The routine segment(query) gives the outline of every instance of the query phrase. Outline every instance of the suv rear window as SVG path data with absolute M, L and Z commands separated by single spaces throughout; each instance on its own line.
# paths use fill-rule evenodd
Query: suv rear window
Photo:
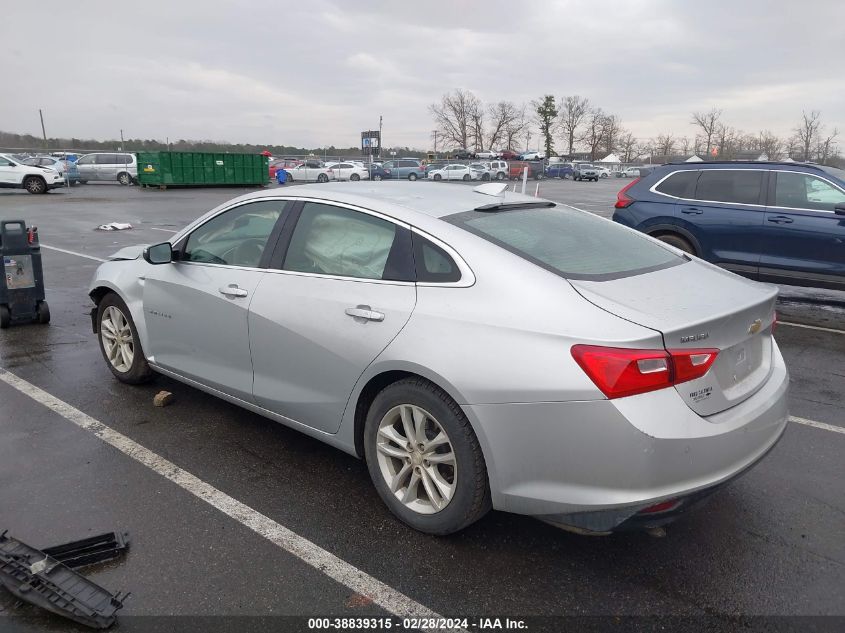
M 673 173 L 659 184 L 655 189 L 658 192 L 671 196 L 679 198 L 688 197 L 692 194 L 692 186 L 695 182 L 699 174 L 698 170 L 684 170 Z
M 445 219 L 525 259 L 566 278 L 601 281 L 630 276 L 680 264 L 686 260 L 644 236 L 613 222 L 582 212 L 559 207 L 509 210 L 489 213 L 474 211 L 453 215 Z
M 729 170 L 713 169 L 702 171 L 696 187 L 695 199 L 703 201 L 713 201 L 746 204 L 760 204 L 760 194 L 763 172 L 758 170 Z

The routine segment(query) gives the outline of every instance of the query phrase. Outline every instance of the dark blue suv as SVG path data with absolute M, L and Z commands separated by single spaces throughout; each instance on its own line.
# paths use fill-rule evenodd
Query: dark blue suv
M 615 206 L 614 221 L 644 232 L 687 252 L 735 272 L 759 281 L 845 290 L 845 170 L 812 164 L 783 162 L 708 162 L 668 164 L 655 167 L 620 191 Z

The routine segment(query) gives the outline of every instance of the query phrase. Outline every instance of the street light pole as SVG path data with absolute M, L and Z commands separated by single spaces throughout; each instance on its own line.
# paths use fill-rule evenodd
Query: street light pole
M 39 109 L 39 113 L 42 130 L 44 149 L 46 150 L 48 149 L 48 145 L 45 127 L 42 109 Z

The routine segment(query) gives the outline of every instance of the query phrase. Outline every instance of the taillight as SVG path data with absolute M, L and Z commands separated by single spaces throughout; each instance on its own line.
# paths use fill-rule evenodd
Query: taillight
M 639 511 L 638 514 L 650 514 L 666 512 L 675 509 L 680 505 L 681 501 L 680 499 L 672 499 L 658 503 Z
M 631 205 L 635 200 L 625 193 L 635 184 L 639 181 L 638 177 L 621 189 L 617 194 L 617 200 L 615 204 L 615 208 L 625 208 Z
M 571 350 L 573 358 L 602 392 L 606 396 L 611 399 L 629 396 L 661 389 L 692 380 L 705 375 L 715 360 L 718 353 L 717 349 L 677 350 L 650 350 L 619 348 L 585 345 L 574 345 Z
M 771 328 L 771 335 L 773 336 L 775 332 L 778 321 L 777 313 L 775 310 L 773 313 L 773 318 Z

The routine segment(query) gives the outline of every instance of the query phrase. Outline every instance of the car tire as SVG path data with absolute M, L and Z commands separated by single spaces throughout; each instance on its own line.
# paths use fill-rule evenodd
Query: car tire
M 381 181 L 383 177 L 381 175 L 377 174 L 373 176 L 373 180 L 376 181 Z
M 10 326 L 11 322 L 11 312 L 8 306 L 4 305 L 0 305 L 0 329 L 6 329 Z
M 691 255 L 697 255 L 696 250 L 692 244 L 685 238 L 679 235 L 672 233 L 657 234 L 655 237 L 660 240 Z
M 141 384 L 149 381 L 155 375 L 146 360 L 131 313 L 123 300 L 116 294 L 110 292 L 103 297 L 98 305 L 97 317 L 98 343 L 104 359 L 111 372 L 119 381 L 129 384 Z M 114 347 L 111 346 L 111 340 L 115 340 Z M 107 343 L 111 349 L 106 349 Z M 132 356 L 127 358 L 127 353 Z
M 22 184 L 25 189 L 31 194 L 43 194 L 47 192 L 47 188 L 45 180 L 43 178 L 36 176 L 30 176 L 25 178 Z
M 121 185 L 126 186 L 130 185 L 132 183 L 132 179 L 130 174 L 126 172 L 122 172 L 117 176 L 117 180 Z
M 506 175 L 502 172 L 498 172 L 496 176 L 496 179 L 499 180 L 504 180 L 505 176 Z
M 442 180 L 442 176 L 439 174 L 435 174 L 433 177 L 434 180 L 436 181 L 440 181 Z
M 414 181 L 418 179 L 417 175 L 414 173 L 410 173 L 408 177 L 409 182 L 410 181 Z
M 37 319 L 38 323 L 43 324 L 50 324 L 51 316 L 49 306 L 46 301 L 38 301 L 36 309 Z
M 464 174 L 462 178 L 463 181 L 469 181 L 471 178 L 469 174 Z
M 354 173 L 350 176 L 350 180 L 353 181 L 359 181 L 360 179 L 360 175 Z
M 492 507 L 486 465 L 477 437 L 462 410 L 443 390 L 422 378 L 407 378 L 388 386 L 376 396 L 367 414 L 364 432 L 364 444 L 367 466 L 374 485 L 381 498 L 395 516 L 414 529 L 430 534 L 445 535 L 459 531 L 484 516 Z M 416 443 L 409 442 L 402 415 L 410 420 L 410 427 Z M 428 443 L 439 436 L 443 441 L 435 445 Z
M 325 174 L 319 174 L 317 178 L 317 182 L 320 183 L 325 183 L 329 180 L 327 175 Z
M 83 185 L 87 184 L 89 182 L 86 180 L 80 180 L 79 179 L 78 184 Z

